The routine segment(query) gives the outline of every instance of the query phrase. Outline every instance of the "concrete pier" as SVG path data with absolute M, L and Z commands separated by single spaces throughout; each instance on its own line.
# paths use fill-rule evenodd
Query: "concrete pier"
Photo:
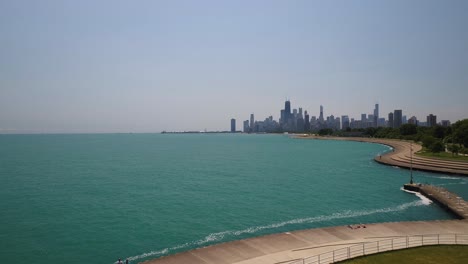
M 461 219 L 468 219 L 468 203 L 463 199 L 457 195 L 451 192 L 444 188 L 436 186 L 419 184 L 405 184 L 404 189 L 406 190 L 418 192 L 438 204 L 452 213 Z

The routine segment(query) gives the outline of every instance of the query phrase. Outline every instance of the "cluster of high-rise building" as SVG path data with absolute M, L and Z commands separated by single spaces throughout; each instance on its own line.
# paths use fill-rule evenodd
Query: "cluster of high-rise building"
M 275 121 L 271 115 L 262 121 L 255 121 L 254 114 L 250 114 L 250 120 L 243 121 L 243 133 L 267 133 L 290 132 L 300 133 L 305 132 L 315 132 L 321 129 L 343 130 L 385 127 L 398 128 L 402 125 L 407 123 L 422 126 L 433 126 L 437 125 L 437 117 L 432 114 L 428 115 L 426 122 L 419 122 L 415 116 L 407 119 L 402 110 L 398 109 L 388 114 L 388 119 L 379 116 L 379 104 L 376 103 L 372 114 L 361 114 L 360 119 L 349 118 L 349 115 L 342 115 L 341 118 L 333 115 L 325 117 L 323 107 L 321 104 L 318 118 L 315 116 L 310 116 L 308 112 L 299 107 L 298 109 L 291 109 L 291 104 L 290 100 L 285 100 L 284 109 L 281 108 L 279 122 Z M 236 120 L 231 118 L 231 132 L 236 132 Z M 440 125 L 445 126 L 450 126 L 450 120 L 442 120 Z

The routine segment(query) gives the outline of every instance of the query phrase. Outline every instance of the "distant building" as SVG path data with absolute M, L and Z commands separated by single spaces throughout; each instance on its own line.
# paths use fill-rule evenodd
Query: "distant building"
M 385 118 L 379 118 L 378 121 L 378 127 L 385 127 L 386 126 L 386 122 Z
M 348 128 L 350 128 L 350 121 L 348 116 L 347 115 L 343 115 L 341 118 L 342 125 L 342 129 L 345 130 Z
M 250 132 L 249 120 L 245 120 L 243 123 L 243 132 L 246 133 Z
M 393 128 L 399 128 L 402 124 L 402 110 L 394 110 L 393 123 Z
M 418 125 L 418 121 L 416 117 L 414 116 L 413 116 L 408 120 L 408 124 Z
M 394 115 L 393 113 L 389 113 L 388 116 L 388 127 L 393 128 L 394 126 Z
M 407 118 L 407 116 L 405 115 L 403 115 L 402 120 L 402 124 L 407 124 L 408 123 Z
M 321 123 L 325 122 L 324 121 L 323 111 L 323 107 L 324 106 L 320 105 L 320 113 L 318 121 Z
M 309 116 L 306 110 L 304 113 L 304 131 L 306 132 L 310 131 L 310 123 Z
M 441 125 L 445 127 L 447 127 L 451 125 L 451 122 L 448 120 L 441 120 Z
M 236 131 L 236 121 L 233 117 L 231 120 L 231 133 L 235 133 Z
M 254 118 L 254 114 L 252 113 L 250 116 L 250 132 L 255 132 L 253 131 L 254 129 L 254 122 L 255 122 Z
M 435 115 L 431 114 L 427 116 L 427 125 L 428 127 L 432 127 L 437 125 L 437 120 L 435 119 L 437 119 Z
M 379 127 L 379 104 L 375 104 L 374 113 L 374 127 Z
M 336 117 L 335 120 L 334 128 L 337 130 L 340 130 L 341 128 L 341 122 L 340 117 Z
M 285 101 L 284 118 L 285 118 L 284 122 L 287 123 L 288 123 L 291 116 L 291 104 L 289 100 Z

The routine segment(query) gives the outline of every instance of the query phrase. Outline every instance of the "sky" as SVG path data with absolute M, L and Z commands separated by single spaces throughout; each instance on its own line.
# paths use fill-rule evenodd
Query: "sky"
M 286 98 L 290 98 L 292 108 L 301 108 L 318 117 L 320 104 L 324 106 L 324 115 L 347 115 L 359 119 L 361 113 L 372 113 L 375 103 L 380 103 L 380 117 L 400 108 L 408 118 L 414 115 L 423 122 L 430 113 L 437 115 L 438 120 L 447 119 L 453 122 L 468 117 L 468 1 L 415 0 L 295 1 L 204 1 L 200 0 L 184 1 L 134 1 L 0 0 L 0 133 L 63 133 L 148 132 L 198 130 L 230 130 L 230 118 L 237 118 L 238 128 L 253 112 L 257 121 L 272 115 L 277 121 Z

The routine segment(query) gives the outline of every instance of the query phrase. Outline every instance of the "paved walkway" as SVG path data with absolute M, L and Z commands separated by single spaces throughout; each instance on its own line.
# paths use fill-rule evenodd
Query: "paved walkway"
M 352 229 L 347 226 L 343 226 L 296 231 L 265 236 L 230 242 L 193 250 L 144 262 L 146 264 L 179 264 L 183 263 L 198 264 L 272 264 L 287 263 L 298 259 L 323 253 L 361 243 L 382 240 L 387 237 L 406 236 L 428 234 L 468 234 L 468 220 L 445 220 L 443 221 L 422 221 L 367 224 L 366 228 Z
M 374 161 L 387 165 L 396 166 L 409 169 L 412 165 L 413 169 L 418 170 L 441 173 L 456 174 L 464 176 L 468 176 L 468 162 L 444 160 L 418 156 L 414 154 L 422 149 L 422 146 L 418 144 L 405 141 L 388 139 L 369 138 L 351 137 L 330 137 L 308 136 L 303 137 L 299 136 L 296 138 L 305 138 L 329 140 L 340 140 L 364 142 L 383 144 L 392 147 L 394 151 L 381 156 L 376 156 Z M 411 153 L 411 146 L 413 150 L 413 156 Z M 411 157 L 412 155 L 412 163 L 411 161 Z

